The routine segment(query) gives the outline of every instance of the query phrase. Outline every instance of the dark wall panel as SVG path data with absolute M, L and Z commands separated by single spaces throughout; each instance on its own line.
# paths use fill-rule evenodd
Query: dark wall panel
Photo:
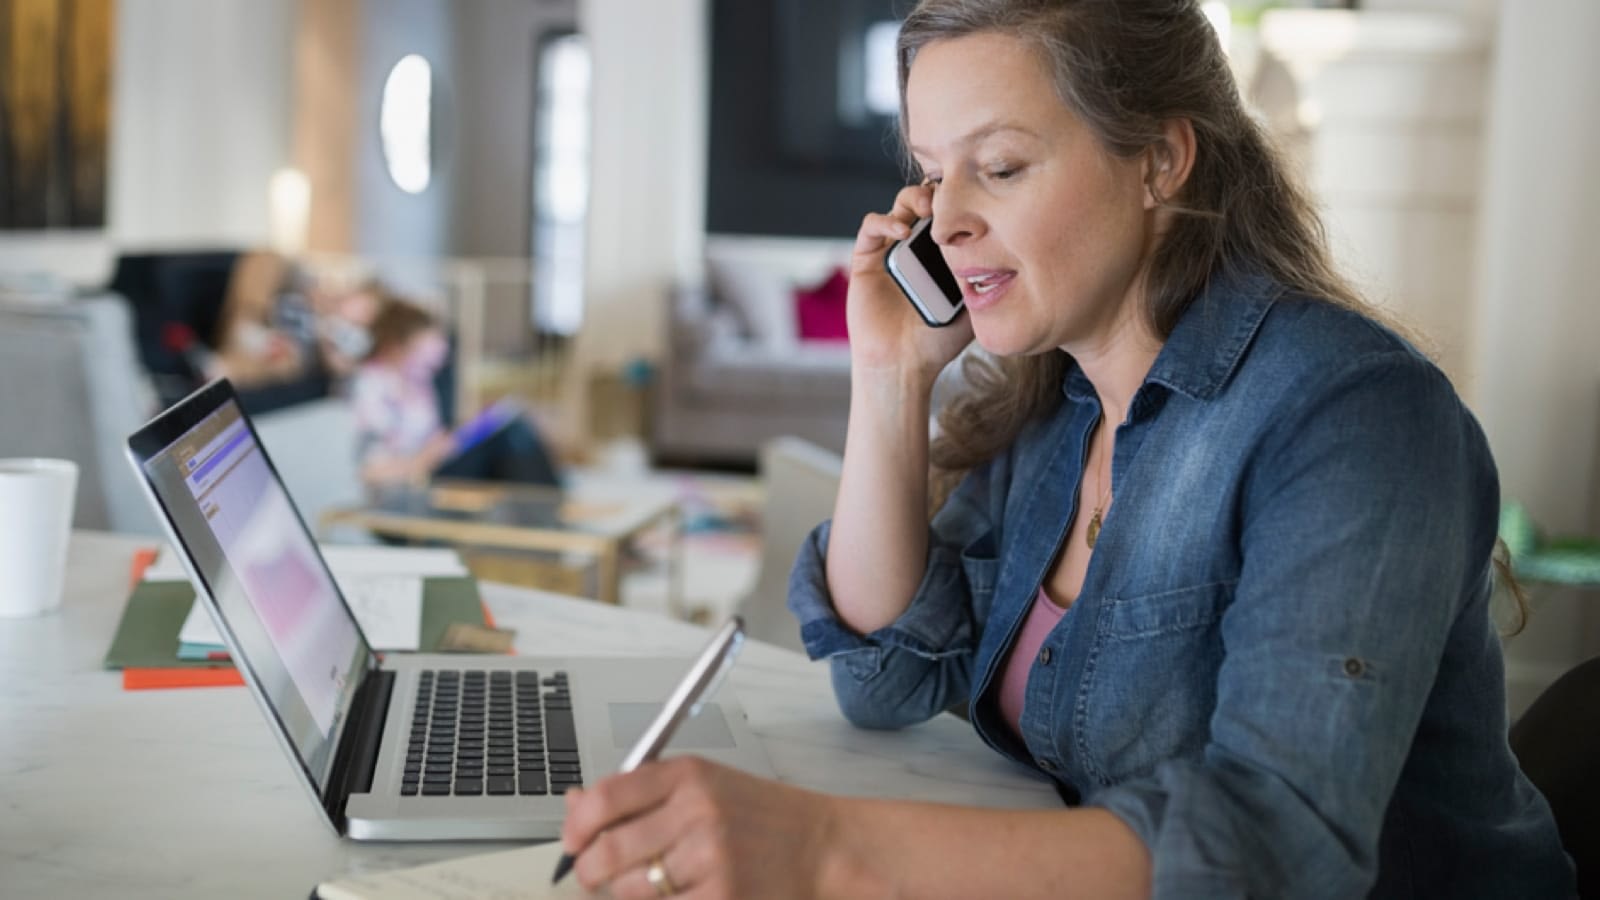
M 888 209 L 903 181 L 892 117 L 854 122 L 839 122 L 833 112 L 837 97 L 840 49 L 854 46 L 849 36 L 863 23 L 893 17 L 890 0 L 713 0 L 707 228 L 708 232 L 782 236 L 852 237 L 865 212 Z

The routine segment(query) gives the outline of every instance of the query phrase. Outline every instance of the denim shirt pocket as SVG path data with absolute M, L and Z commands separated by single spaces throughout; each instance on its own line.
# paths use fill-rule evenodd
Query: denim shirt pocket
M 1166 759 L 1198 756 L 1206 744 L 1210 719 L 1216 702 L 1218 672 L 1224 655 L 1219 623 L 1234 594 L 1235 580 L 1194 586 L 1135 597 L 1108 598 L 1102 603 L 1079 692 L 1075 734 L 1088 774 L 1105 786 L 1142 774 Z

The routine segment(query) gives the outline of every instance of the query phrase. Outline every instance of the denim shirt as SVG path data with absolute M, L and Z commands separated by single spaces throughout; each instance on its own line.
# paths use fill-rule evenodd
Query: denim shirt
M 1082 370 L 1070 366 L 1058 409 L 1029 425 L 1006 452 L 970 472 L 932 521 L 925 574 L 908 609 L 888 627 L 860 636 L 837 620 L 823 573 L 830 523 L 821 524 L 804 543 L 791 577 L 789 600 L 812 658 L 829 658 L 836 695 L 846 717 L 861 727 L 896 728 L 921 722 L 966 699 L 979 736 L 1001 754 L 1050 775 L 1066 795 L 1109 810 L 1131 826 L 1151 852 L 1156 897 L 1565 897 L 1575 886 L 1547 803 L 1520 771 L 1508 747 L 1501 649 L 1489 612 L 1498 499 L 1497 475 L 1484 436 L 1442 373 L 1401 339 L 1364 317 L 1250 274 L 1215 278 L 1181 317 L 1116 430 L 1112 496 L 1079 597 L 1046 639 L 1030 668 L 1018 741 L 992 702 L 1002 662 L 1074 519 L 1079 477 L 1100 404 Z

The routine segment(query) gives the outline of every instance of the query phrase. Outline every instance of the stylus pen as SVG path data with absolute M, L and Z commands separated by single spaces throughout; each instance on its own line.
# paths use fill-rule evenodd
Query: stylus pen
M 664 704 L 662 708 L 624 758 L 618 769 L 619 774 L 630 772 L 647 762 L 655 760 L 664 749 L 682 723 L 697 714 L 706 700 L 711 697 L 729 670 L 744 641 L 744 625 L 740 617 L 734 615 L 718 630 Z M 573 868 L 575 856 L 564 852 L 555 869 L 551 884 L 557 884 Z

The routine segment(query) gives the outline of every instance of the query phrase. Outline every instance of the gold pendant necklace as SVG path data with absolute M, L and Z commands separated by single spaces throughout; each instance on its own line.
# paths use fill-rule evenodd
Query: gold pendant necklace
M 1102 513 L 1110 498 L 1110 483 L 1107 471 L 1109 467 L 1111 450 L 1107 447 L 1103 453 L 1103 466 L 1101 474 L 1101 495 L 1100 500 L 1093 509 L 1087 528 L 1085 538 L 1087 546 L 1091 550 L 1095 547 L 1102 525 Z M 1102 419 L 1101 428 L 1107 427 Z

